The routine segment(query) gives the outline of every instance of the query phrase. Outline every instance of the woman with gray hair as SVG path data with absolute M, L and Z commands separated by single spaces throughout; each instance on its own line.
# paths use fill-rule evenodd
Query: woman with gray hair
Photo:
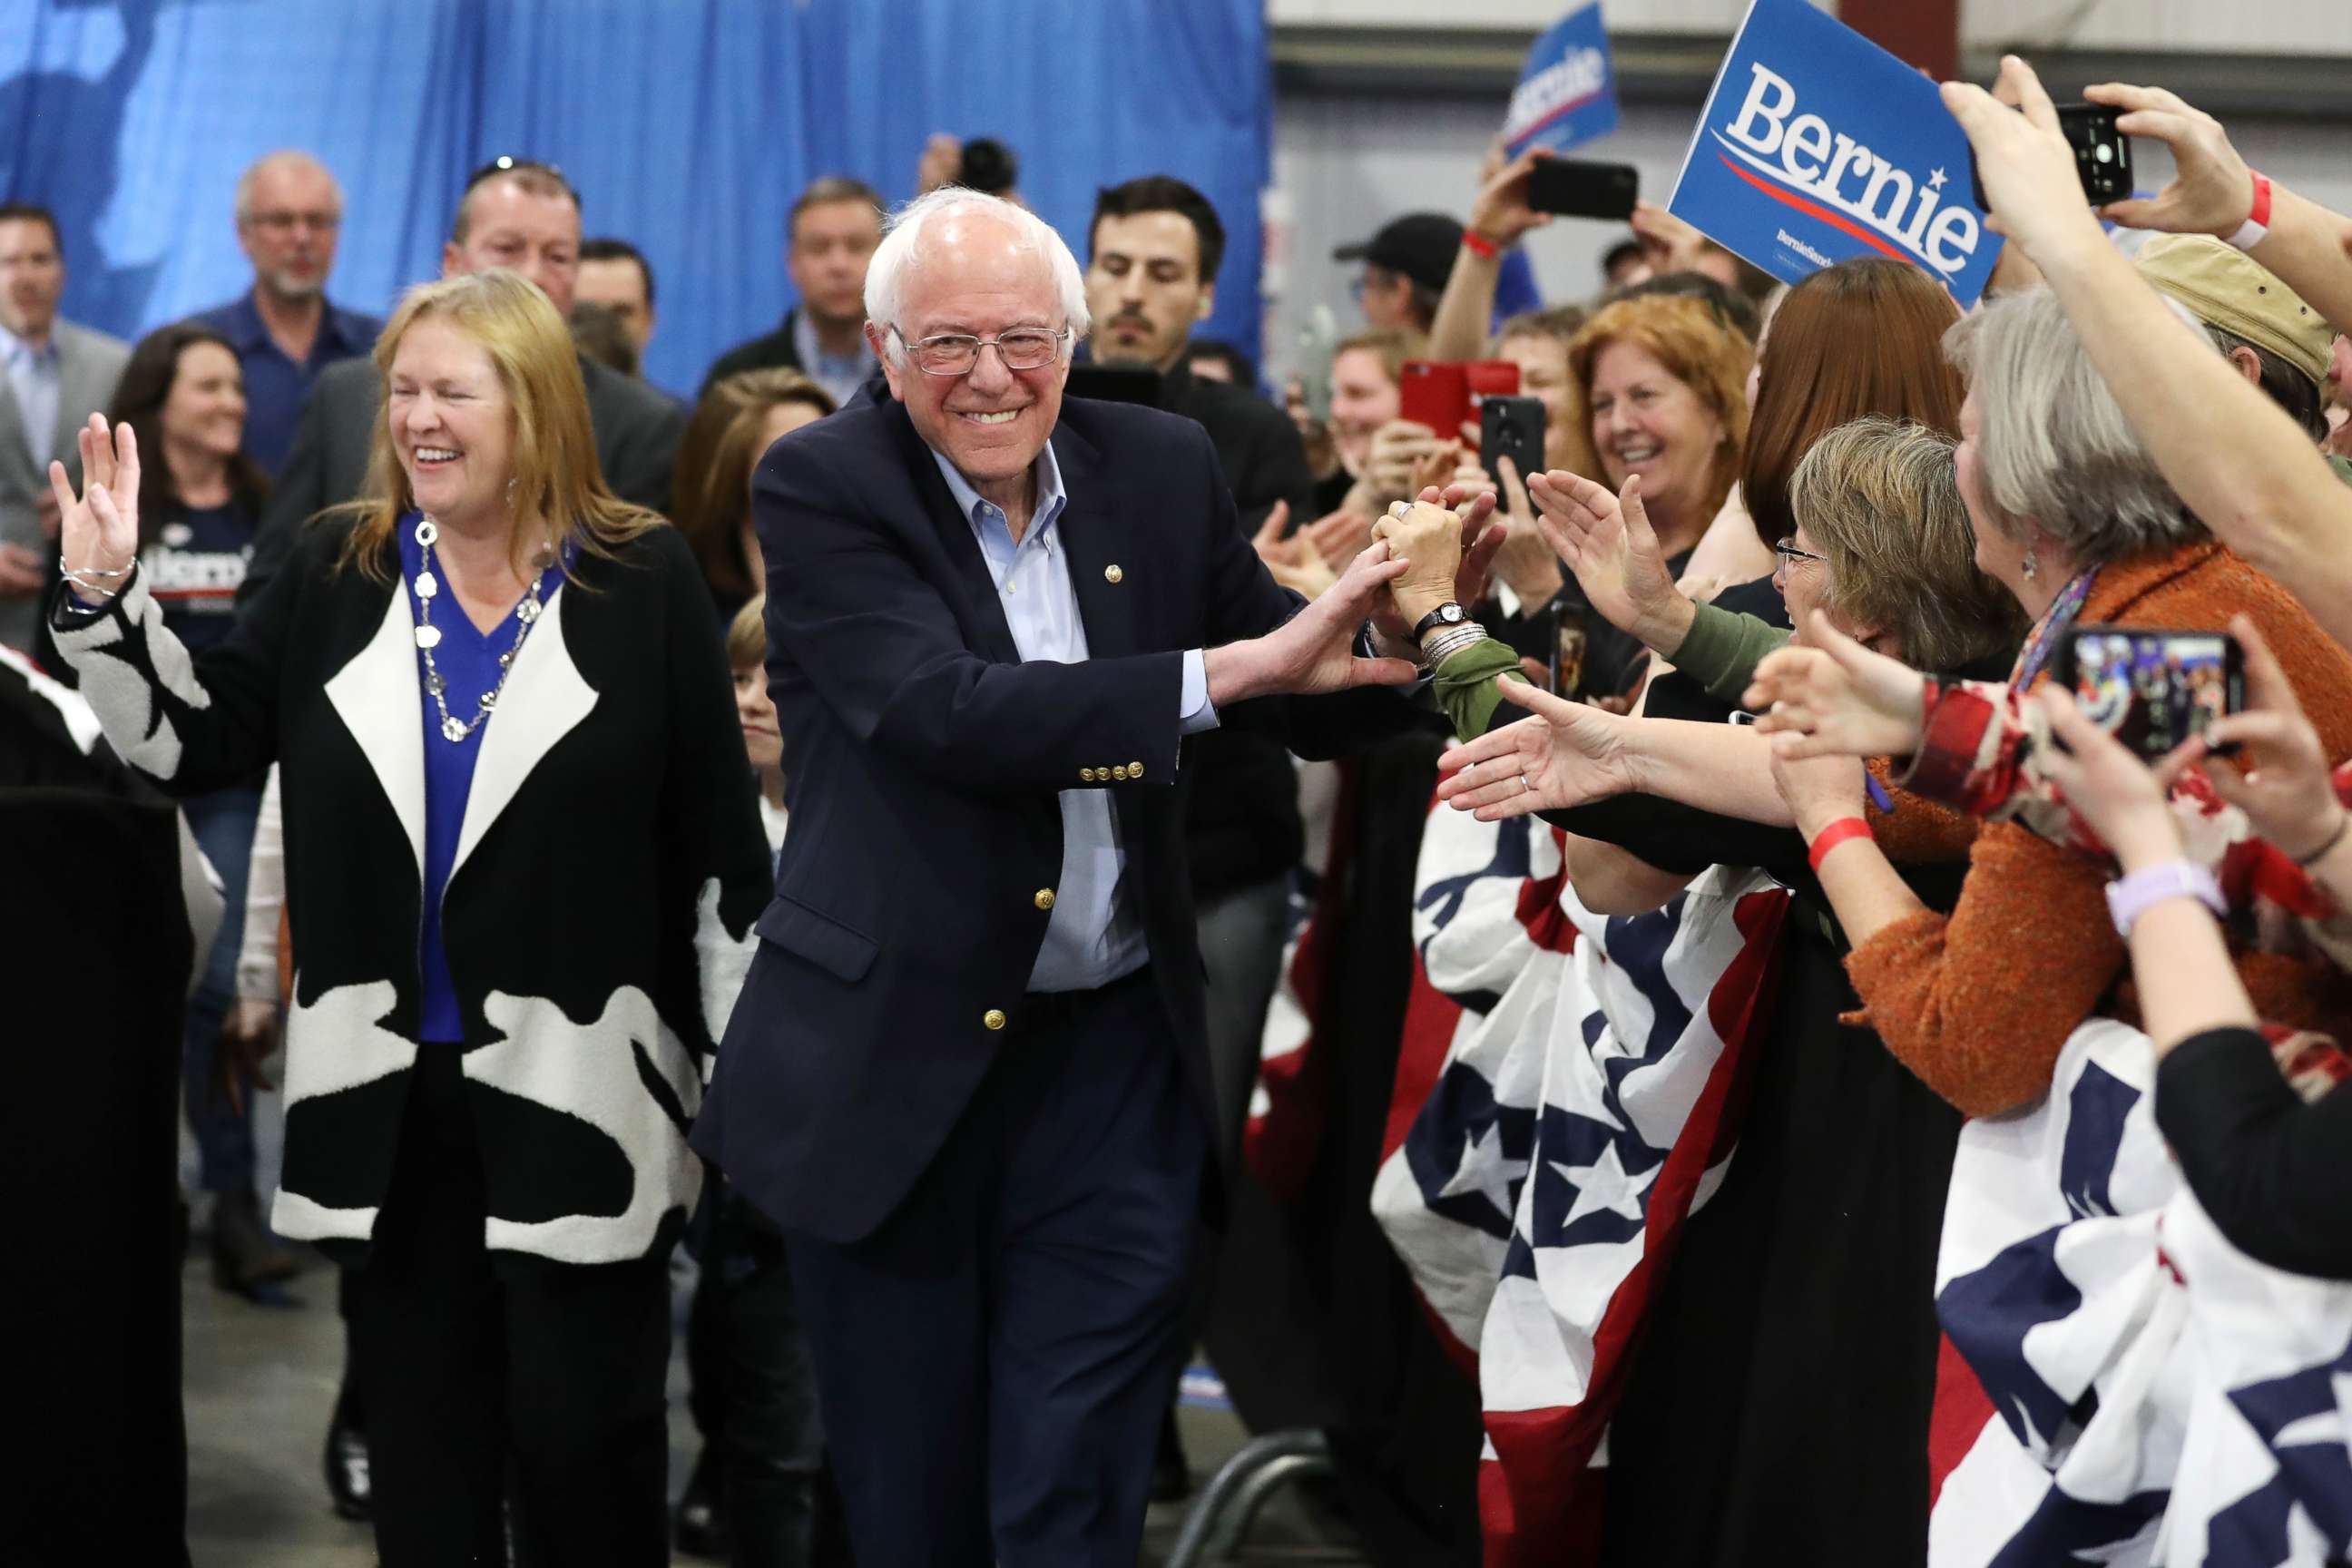
M 2285 589 L 2213 541 L 2164 479 L 2095 367 L 2055 296 L 2038 291 L 2000 300 L 1953 327 L 1946 344 L 1969 378 L 1955 475 L 1975 531 L 1977 564 L 2011 592 L 2035 624 L 2010 679 L 2017 693 L 2040 685 L 2067 631 L 2079 623 L 2217 632 L 2243 612 L 2278 656 L 2299 700 L 2315 718 L 2330 763 L 2352 757 L 2352 662 Z M 2006 1112 L 2042 1095 L 2064 1039 L 2090 1015 L 2106 1010 L 2127 956 L 2106 904 L 2106 863 L 2009 821 L 1991 822 L 1977 839 L 1958 903 L 1948 917 L 1922 906 L 1873 841 L 1861 764 L 1849 756 L 1795 761 L 1780 754 L 1774 767 L 1827 896 L 1854 947 L 1847 965 L 1871 1025 L 1909 1069 L 1967 1115 Z M 1923 689 L 1924 740 L 1902 784 L 1922 796 L 1966 807 L 2005 760 L 1984 753 L 1983 705 L 1940 704 L 1932 680 Z M 2240 969 L 2265 1017 L 2301 1026 L 2321 1022 L 2326 965 L 2240 952 Z

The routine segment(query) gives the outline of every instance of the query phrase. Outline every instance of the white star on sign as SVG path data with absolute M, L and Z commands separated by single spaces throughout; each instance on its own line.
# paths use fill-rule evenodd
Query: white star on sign
M 1931 189 L 1939 190 L 1946 184 L 1947 176 L 1944 168 L 1938 167 L 1931 171 L 1931 176 L 1928 183 Z
M 1607 1142 L 1592 1165 L 1580 1168 L 1549 1161 L 1549 1166 L 1576 1190 L 1576 1200 L 1562 1225 L 1563 1231 L 1572 1228 L 1580 1218 L 1600 1212 L 1613 1213 L 1627 1220 L 1639 1221 L 1643 1217 L 1640 1199 L 1649 1179 L 1628 1175 L 1622 1165 L 1616 1142 Z
M 1476 1194 L 1488 1199 L 1499 1214 L 1509 1217 L 1515 1209 L 1510 1198 L 1510 1182 L 1524 1172 L 1523 1163 L 1508 1159 L 1504 1152 L 1498 1120 L 1472 1133 L 1465 1142 L 1462 1159 L 1455 1172 L 1440 1192 L 1443 1198 Z

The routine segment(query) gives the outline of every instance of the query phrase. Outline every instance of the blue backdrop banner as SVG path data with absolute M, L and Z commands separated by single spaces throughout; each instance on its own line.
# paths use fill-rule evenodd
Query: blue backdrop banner
M 1701 116 L 1668 208 L 1717 242 L 1787 282 L 1848 258 L 1879 254 L 1919 264 L 1941 279 L 1964 309 L 1979 298 L 2001 246 L 1971 200 L 1969 144 L 1928 79 L 1804 0 L 1755 0 L 1734 41 Z
M 281 146 L 313 152 L 341 179 L 348 201 L 330 294 L 338 303 L 381 314 L 407 285 L 436 276 L 450 217 L 467 173 L 501 153 L 557 163 L 583 193 L 585 233 L 627 238 L 646 252 L 656 276 L 659 330 L 646 354 L 649 378 L 688 393 L 719 352 L 777 324 L 792 300 L 783 265 L 785 216 L 795 193 L 819 174 L 854 174 L 898 202 L 912 195 L 919 153 L 931 132 L 1003 139 L 1021 158 L 1020 194 L 1084 256 L 1097 187 L 1150 173 L 1173 174 L 1202 188 L 1230 233 L 1214 314 L 1201 331 L 1257 352 L 1260 191 L 1270 174 L 1271 81 L 1262 0 L 1026 0 L 980 8 L 958 0 L 0 0 L 0 197 L 45 203 L 59 216 L 68 268 L 68 316 L 128 336 L 232 298 L 251 281 L 233 230 L 233 186 L 252 159 Z

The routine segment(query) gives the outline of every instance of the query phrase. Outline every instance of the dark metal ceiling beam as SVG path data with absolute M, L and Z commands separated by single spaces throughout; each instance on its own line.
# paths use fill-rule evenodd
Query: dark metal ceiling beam
M 1274 27 L 1272 49 L 1276 90 L 1288 94 L 1381 94 L 1508 97 L 1534 37 L 1530 30 L 1295 26 Z M 2161 83 L 2218 117 L 2352 119 L 2352 58 L 2338 55 L 2285 56 L 2069 49 L 2037 51 L 2032 58 L 2045 78 L 2065 93 L 2084 83 L 2110 79 Z M 1696 106 L 1703 100 L 1728 47 L 1728 35 L 1612 33 L 1612 52 L 1622 101 Z M 1990 79 L 2000 50 L 1965 50 L 1961 68 L 1974 79 Z

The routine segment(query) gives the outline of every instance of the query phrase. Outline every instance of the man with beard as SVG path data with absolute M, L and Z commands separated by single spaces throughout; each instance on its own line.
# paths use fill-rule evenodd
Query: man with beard
M 320 161 L 301 151 L 281 151 L 267 154 L 244 172 L 236 189 L 236 223 L 239 244 L 254 268 L 254 286 L 236 300 L 197 314 L 194 320 L 226 337 L 240 361 L 247 405 L 244 450 L 274 479 L 282 468 L 305 402 L 320 370 L 331 363 L 369 353 L 382 324 L 376 318 L 331 305 L 323 290 L 335 258 L 344 197 L 334 177 Z
M 1277 504 L 1297 523 L 1312 521 L 1315 484 L 1297 430 L 1287 416 L 1249 388 L 1197 376 L 1188 365 L 1191 330 L 1211 314 L 1226 237 L 1213 207 L 1198 190 L 1175 178 L 1153 174 L 1100 191 L 1092 223 L 1087 289 L 1097 329 L 1090 351 L 1096 363 L 1150 368 L 1162 374 L 1160 406 L 1191 418 L 1206 429 L 1245 531 L 1255 533 Z M 1284 746 L 1266 735 L 1234 727 L 1196 735 L 1185 777 L 1184 835 L 1207 986 L 1207 1039 L 1217 1120 L 1217 1156 L 1230 1175 L 1237 1163 L 1268 1005 L 1278 975 L 1290 872 L 1304 842 L 1294 773 Z M 1156 1500 L 1180 1498 L 1189 1488 L 1189 1472 L 1171 1410 L 1163 1426 L 1151 1484 Z M 1194 1329 L 1206 1301 L 1205 1268 L 1193 1294 Z
M 1252 390 L 1196 377 L 1187 364 L 1191 331 L 1213 311 L 1216 278 L 1225 247 L 1225 232 L 1213 206 L 1197 189 L 1173 177 L 1151 174 L 1099 192 L 1091 226 L 1087 287 L 1090 307 L 1099 325 L 1089 355 L 1097 363 L 1154 369 L 1163 375 L 1160 406 L 1193 419 L 1208 431 L 1246 531 L 1255 533 L 1276 501 L 1287 502 L 1294 524 L 1311 521 L 1314 484 L 1296 427 L 1280 411 Z

